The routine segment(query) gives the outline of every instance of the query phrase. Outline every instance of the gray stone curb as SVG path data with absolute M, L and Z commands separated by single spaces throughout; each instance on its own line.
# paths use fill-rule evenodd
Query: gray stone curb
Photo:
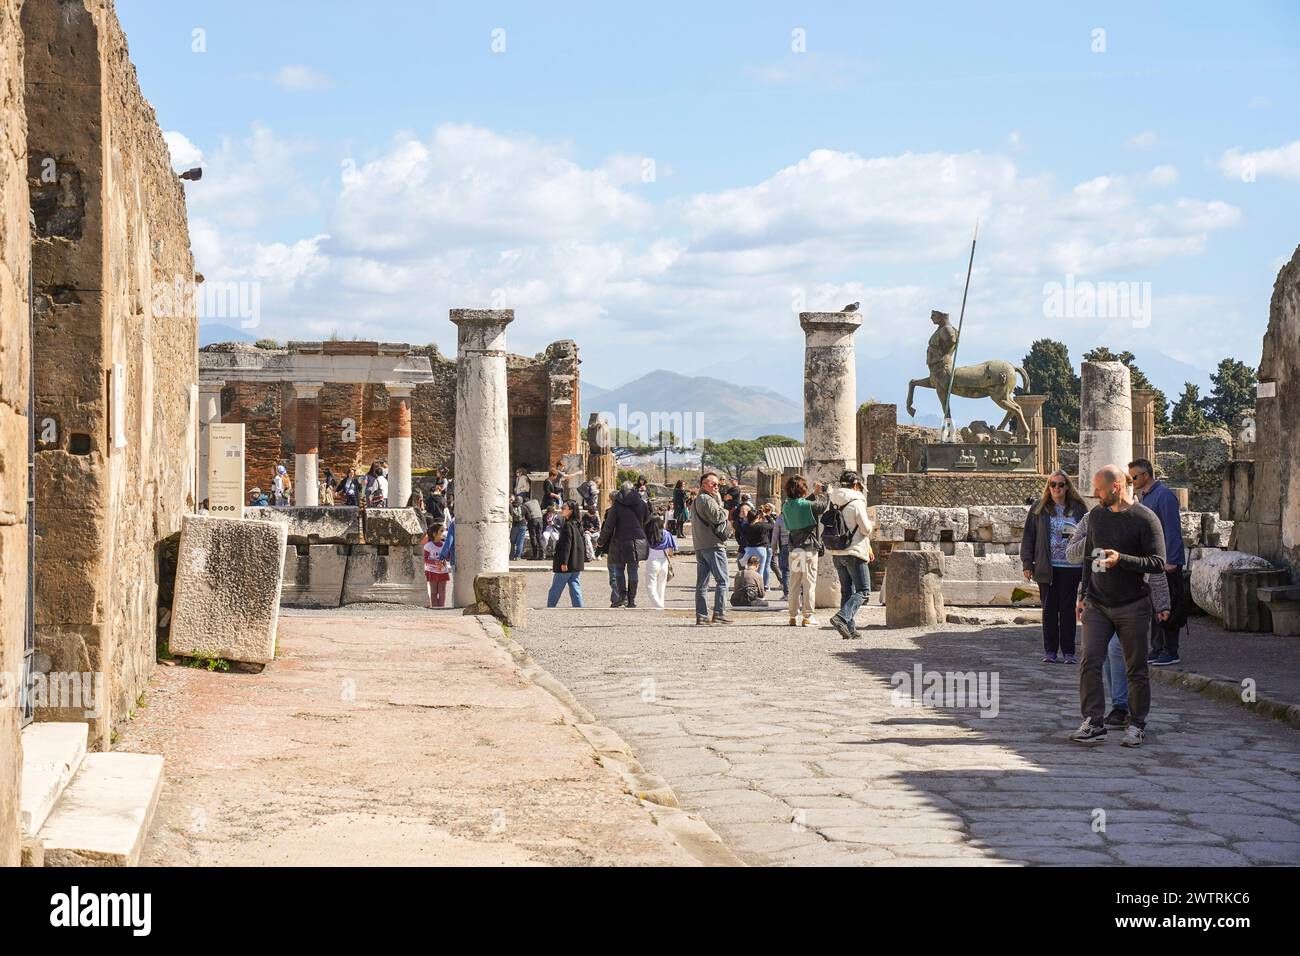
M 1251 703 L 1242 699 L 1242 688 L 1239 683 L 1219 678 L 1214 678 L 1188 671 L 1172 671 L 1150 666 L 1147 670 L 1153 681 L 1186 689 L 1212 699 L 1235 704 L 1262 717 L 1278 720 L 1300 730 L 1300 705 L 1291 704 L 1271 698 L 1261 696 Z
M 577 701 L 570 691 L 532 658 L 528 651 L 507 635 L 499 622 L 490 615 L 475 615 L 476 619 L 488 635 L 502 645 L 528 679 L 551 694 L 566 710 L 572 724 L 591 746 L 600 764 L 620 778 L 627 790 L 646 808 L 655 824 L 664 827 L 685 851 L 705 866 L 745 866 L 703 819 L 681 809 L 675 793 L 662 777 L 645 771 L 628 744 L 614 731 L 598 723 L 593 714 Z

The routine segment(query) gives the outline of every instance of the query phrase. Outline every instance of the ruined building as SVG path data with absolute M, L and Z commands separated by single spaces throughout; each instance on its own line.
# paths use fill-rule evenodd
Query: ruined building
M 16 863 L 19 850 L 18 800 L 22 726 L 34 719 L 89 727 L 88 749 L 108 750 L 114 725 L 125 719 L 155 669 L 160 543 L 180 528 L 181 516 L 194 505 L 197 316 L 184 298 L 158 309 L 154 289 L 193 281 L 185 199 L 152 109 L 141 95 L 122 30 L 108 0 L 0 0 L 0 95 L 4 96 L 0 174 L 0 597 L 0 698 L 0 864 Z M 50 687 L 71 674 L 93 689 L 93 706 L 59 707 L 66 697 L 18 694 L 18 688 Z M 34 493 L 34 521 L 29 521 L 28 492 Z M 34 714 L 19 705 L 21 699 L 35 701 Z
M 200 387 L 215 405 L 205 419 L 246 424 L 246 491 L 257 485 L 265 490 L 277 463 L 291 464 L 297 451 L 317 443 L 320 470 L 342 477 L 350 466 L 363 473 L 375 459 L 388 458 L 395 400 L 409 400 L 412 469 L 453 468 L 456 418 L 456 363 L 431 346 L 357 341 L 291 342 L 283 349 L 262 349 L 246 343 L 221 343 L 204 347 L 199 354 Z M 578 346 L 568 340 L 557 342 L 535 357 L 507 355 L 507 392 L 511 465 L 543 470 L 564 456 L 580 452 Z M 314 432 L 305 443 L 299 441 L 299 396 L 310 394 L 317 412 L 305 420 Z

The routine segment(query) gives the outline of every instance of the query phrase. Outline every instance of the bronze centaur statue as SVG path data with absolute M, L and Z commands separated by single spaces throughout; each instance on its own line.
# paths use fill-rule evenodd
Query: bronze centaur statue
M 1027 372 L 1022 368 L 1006 361 L 994 360 L 953 369 L 953 362 L 957 344 L 957 334 L 945 312 L 932 311 L 931 319 L 938 327 L 929 340 L 927 351 L 927 365 L 931 371 L 927 377 L 910 380 L 907 401 L 907 411 L 910 416 L 915 416 L 914 395 L 916 387 L 931 388 L 938 394 L 944 414 L 946 438 L 954 433 L 950 410 L 950 395 L 966 398 L 990 398 L 1006 412 L 998 430 L 1014 422 L 1018 434 L 1028 437 L 1029 429 L 1022 410 L 1014 398 L 1016 375 L 1020 376 L 1026 393 L 1031 389 Z

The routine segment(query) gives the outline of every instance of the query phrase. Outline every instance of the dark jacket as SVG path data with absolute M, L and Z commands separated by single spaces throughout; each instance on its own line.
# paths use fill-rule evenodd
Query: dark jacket
M 1155 513 L 1161 524 L 1165 546 L 1166 563 L 1173 564 L 1181 568 L 1187 562 L 1182 534 L 1180 509 L 1177 498 L 1171 490 L 1161 481 L 1155 481 L 1149 489 L 1141 495 L 1140 503 Z
M 649 546 L 645 526 L 649 518 L 649 507 L 634 489 L 627 492 L 620 491 L 614 496 L 612 505 L 607 514 L 600 538 L 601 549 L 610 555 L 614 563 L 624 564 L 642 561 L 648 557 Z
M 1032 571 L 1034 580 L 1040 584 L 1050 584 L 1052 577 L 1050 520 L 1056 506 L 1050 500 L 1048 505 L 1037 511 L 1031 508 L 1023 531 L 1020 552 L 1022 569 Z M 1076 522 L 1083 518 L 1087 511 L 1081 504 L 1067 504 L 1066 514 Z
M 829 498 L 825 493 L 809 494 L 806 499 L 813 524 L 795 528 L 791 520 L 794 513 L 793 500 L 787 501 L 783 508 L 782 513 L 788 530 L 790 548 L 822 553 L 824 549 L 821 540 L 821 519 L 830 506 Z
M 761 518 L 746 521 L 742 526 L 740 536 L 745 547 L 760 548 L 768 548 L 774 522 Z
M 563 573 L 561 565 L 567 566 L 568 572 L 582 572 L 585 566 L 585 543 L 580 525 L 576 519 L 562 522 L 553 560 L 553 572 Z

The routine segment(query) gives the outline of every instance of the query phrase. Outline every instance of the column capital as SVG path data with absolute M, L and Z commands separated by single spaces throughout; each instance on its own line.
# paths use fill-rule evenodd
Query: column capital
M 413 384 L 407 383 L 385 382 L 384 386 L 390 398 L 407 398 L 411 397 L 415 388 Z
M 450 321 L 458 327 L 458 352 L 505 352 L 505 327 L 514 320 L 514 309 L 487 310 L 475 309 L 450 309 Z
M 842 335 L 851 335 L 862 325 L 862 316 L 860 312 L 799 312 L 800 326 L 807 335 L 817 332 L 827 332 Z
M 295 397 L 299 399 L 312 399 L 318 397 L 319 392 L 323 385 L 322 382 L 296 382 L 292 382 L 295 393 Z
M 1133 388 L 1131 392 L 1133 407 L 1136 410 L 1141 409 L 1145 410 L 1148 407 L 1153 406 L 1156 394 L 1155 389 Z
M 200 392 L 206 392 L 219 391 L 224 388 L 227 383 L 224 379 L 200 379 L 197 384 Z

